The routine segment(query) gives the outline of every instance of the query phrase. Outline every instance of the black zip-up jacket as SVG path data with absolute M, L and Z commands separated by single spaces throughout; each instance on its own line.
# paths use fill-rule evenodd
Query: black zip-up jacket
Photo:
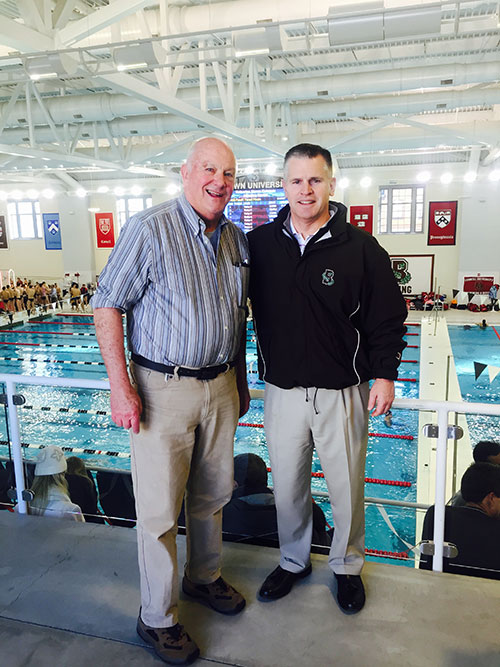
M 297 242 L 284 225 L 290 207 L 282 208 L 274 222 L 256 228 L 248 233 L 251 261 L 250 296 L 258 342 L 259 372 L 261 379 L 285 389 L 298 386 L 340 389 L 360 384 L 373 378 L 396 379 L 402 351 L 406 345 L 402 338 L 406 330 L 403 324 L 407 315 L 406 305 L 392 271 L 388 254 L 371 235 L 346 222 L 346 208 L 342 203 L 331 202 L 338 208 L 332 219 L 308 243 L 302 256 Z

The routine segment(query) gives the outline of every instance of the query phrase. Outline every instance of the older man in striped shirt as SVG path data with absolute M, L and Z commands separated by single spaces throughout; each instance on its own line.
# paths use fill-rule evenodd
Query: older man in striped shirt
M 115 423 L 131 431 L 132 471 L 138 518 L 137 534 L 141 583 L 141 609 L 136 630 L 166 663 L 187 664 L 200 655 L 197 646 L 178 622 L 176 524 L 184 495 L 187 521 L 187 559 L 182 591 L 226 615 L 240 612 L 246 603 L 243 597 L 221 578 L 221 510 L 231 497 L 233 482 L 233 440 L 238 417 L 248 410 L 249 398 L 244 359 L 246 304 L 249 267 L 247 242 L 242 232 L 222 215 L 233 191 L 236 159 L 227 144 L 215 138 L 205 138 L 194 144 L 181 171 L 185 194 L 133 216 L 124 227 L 100 277 L 99 287 L 92 301 L 98 339 L 110 380 L 112 417 Z M 126 313 L 131 380 L 128 375 L 123 342 L 122 313 Z

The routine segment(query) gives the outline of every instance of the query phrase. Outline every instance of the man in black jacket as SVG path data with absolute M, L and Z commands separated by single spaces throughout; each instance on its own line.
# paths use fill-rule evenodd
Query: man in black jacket
M 362 609 L 366 597 L 360 575 L 364 560 L 364 481 L 369 411 L 378 416 L 390 410 L 394 395 L 394 382 L 402 352 L 406 306 L 391 269 L 389 257 L 372 236 L 346 223 L 346 206 L 329 200 L 335 186 L 330 153 L 319 146 L 300 144 L 286 153 L 283 182 L 289 205 L 280 211 L 275 221 L 249 232 L 252 268 L 250 294 L 258 343 L 260 377 L 266 382 L 265 425 L 277 506 L 281 556 L 280 565 L 267 577 L 258 594 L 261 601 L 275 600 L 287 594 L 295 582 L 311 573 L 310 552 L 312 526 L 310 476 L 313 447 L 317 450 L 330 493 L 335 530 L 328 564 L 334 572 L 335 598 L 342 611 L 354 614 Z M 367 382 L 374 380 L 371 391 Z

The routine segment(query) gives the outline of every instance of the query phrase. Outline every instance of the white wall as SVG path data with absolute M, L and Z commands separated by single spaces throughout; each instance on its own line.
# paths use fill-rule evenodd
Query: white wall
M 451 295 L 452 289 L 461 287 L 459 277 L 462 273 L 499 275 L 500 266 L 500 183 L 487 180 L 488 169 L 480 170 L 477 181 L 471 184 L 463 183 L 463 176 L 468 167 L 464 163 L 427 166 L 433 177 L 425 184 L 424 233 L 408 235 L 377 235 L 379 186 L 416 184 L 416 174 L 425 167 L 413 166 L 343 170 L 337 177 L 347 177 L 351 182 L 345 192 L 338 188 L 334 198 L 348 205 L 374 205 L 374 234 L 383 247 L 392 255 L 431 254 L 435 255 L 434 276 L 441 291 Z M 117 230 L 116 198 L 112 189 L 119 184 L 129 192 L 133 184 L 142 185 L 144 194 L 151 194 L 155 205 L 170 198 L 165 192 L 166 185 L 173 182 L 172 178 L 158 179 L 138 178 L 131 181 L 105 181 L 81 183 L 91 193 L 84 199 L 61 192 L 52 200 L 41 200 L 41 212 L 60 212 L 63 251 L 45 251 L 43 240 L 33 241 L 9 241 L 9 250 L 0 250 L 0 269 L 13 268 L 17 275 L 35 278 L 61 279 L 65 273 L 80 273 L 82 281 L 94 280 L 106 263 L 110 249 L 97 249 L 95 222 L 95 213 L 87 211 L 89 207 L 99 208 L 101 212 L 112 212 Z M 457 240 L 455 246 L 427 246 L 427 232 L 429 201 L 443 201 L 458 200 Z M 442 185 L 438 178 L 445 170 L 455 174 L 455 180 L 450 185 Z M 369 174 L 373 180 L 372 185 L 365 190 L 359 186 L 360 178 Z M 98 195 L 97 186 L 107 184 L 111 192 Z M 6 202 L 0 202 L 0 213 L 6 214 Z
M 334 197 L 348 205 L 374 205 L 374 235 L 382 246 L 392 255 L 431 254 L 435 256 L 434 277 L 441 292 L 451 295 L 452 289 L 461 288 L 458 279 L 460 271 L 486 274 L 500 269 L 500 185 L 487 180 L 487 170 L 480 171 L 477 183 L 464 183 L 463 177 L 468 165 L 447 164 L 427 167 L 415 166 L 404 166 L 396 168 L 380 168 L 368 170 L 364 174 L 359 170 L 344 170 L 338 176 L 349 178 L 350 186 L 344 191 L 338 189 Z M 412 185 L 417 183 L 416 174 L 425 169 L 431 172 L 433 178 L 425 184 L 424 215 L 424 231 L 417 234 L 377 234 L 378 214 L 378 190 L 381 185 Z M 427 246 L 429 201 L 449 201 L 458 200 L 456 246 Z M 455 179 L 448 185 L 441 184 L 439 177 L 445 170 L 455 174 Z M 360 178 L 368 174 L 374 180 L 369 188 L 364 189 L 359 186 Z

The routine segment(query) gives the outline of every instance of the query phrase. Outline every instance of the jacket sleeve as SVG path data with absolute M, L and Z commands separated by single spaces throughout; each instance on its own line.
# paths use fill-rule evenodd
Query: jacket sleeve
M 369 361 L 371 377 L 392 380 L 397 379 L 398 369 L 402 352 L 406 346 L 403 336 L 407 332 L 404 323 L 407 316 L 407 309 L 406 304 L 392 270 L 388 254 L 378 243 L 375 239 L 370 238 L 365 248 L 365 279 L 363 284 L 359 316 L 359 326 L 362 333 L 362 338 Z

